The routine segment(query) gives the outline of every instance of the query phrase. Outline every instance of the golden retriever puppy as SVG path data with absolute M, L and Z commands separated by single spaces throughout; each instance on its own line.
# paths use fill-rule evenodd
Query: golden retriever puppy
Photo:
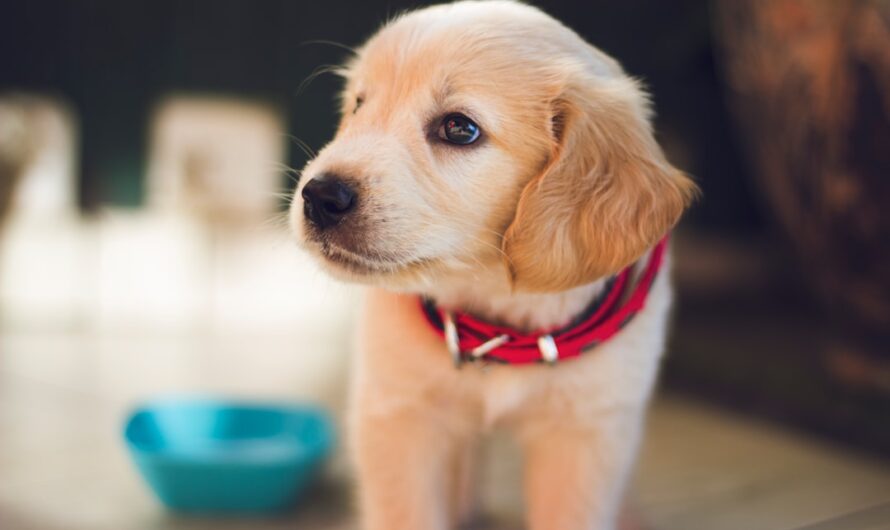
M 335 138 L 305 168 L 291 208 L 291 223 L 302 244 L 336 278 L 369 284 L 359 335 L 349 437 L 357 467 L 363 526 L 370 530 L 437 530 L 456 527 L 472 514 L 472 444 L 494 425 L 511 429 L 523 447 L 528 526 L 534 530 L 614 529 L 663 347 L 670 297 L 665 238 L 695 193 L 695 185 L 667 162 L 652 136 L 647 96 L 618 63 L 536 8 L 510 1 L 492 0 L 437 5 L 397 17 L 370 39 L 343 70 L 342 120 Z

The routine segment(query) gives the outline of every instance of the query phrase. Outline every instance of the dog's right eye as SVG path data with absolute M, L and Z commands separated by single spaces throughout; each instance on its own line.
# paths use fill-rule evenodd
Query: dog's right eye
M 481 131 L 477 124 L 462 114 L 450 114 L 444 119 L 439 131 L 439 137 L 451 143 L 459 145 L 468 145 L 473 143 L 479 138 Z
M 364 98 L 360 96 L 356 98 L 352 114 L 355 114 L 359 109 L 362 105 L 364 101 Z

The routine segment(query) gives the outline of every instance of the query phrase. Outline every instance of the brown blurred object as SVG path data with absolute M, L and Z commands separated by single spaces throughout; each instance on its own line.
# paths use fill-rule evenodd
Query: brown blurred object
M 878 337 L 879 353 L 885 357 L 890 320 L 890 107 L 890 2 L 857 0 L 723 0 L 716 3 L 716 37 L 722 45 L 730 100 L 751 157 L 759 187 L 801 260 L 801 269 L 831 315 Z
M 0 95 L 0 227 L 10 210 L 12 199 L 18 182 L 34 155 L 34 132 L 30 126 L 28 108 L 31 101 L 26 96 L 8 95 Z
M 714 3 L 714 37 L 719 44 L 729 106 L 738 125 L 738 135 L 747 150 L 755 187 L 781 228 L 780 237 L 764 232 L 735 235 L 686 232 L 676 234 L 676 276 L 679 295 L 670 355 L 665 366 L 666 381 L 674 387 L 743 410 L 890 457 L 890 424 L 885 420 L 890 401 L 890 80 L 890 2 L 815 0 L 719 0 Z

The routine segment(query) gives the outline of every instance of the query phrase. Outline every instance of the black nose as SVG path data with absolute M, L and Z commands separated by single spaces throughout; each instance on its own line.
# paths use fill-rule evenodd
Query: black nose
M 335 225 L 352 210 L 354 209 L 357 197 L 356 192 L 340 178 L 334 175 L 324 175 L 311 179 L 304 187 L 301 194 L 304 200 L 304 214 L 306 218 L 320 228 L 324 229 Z

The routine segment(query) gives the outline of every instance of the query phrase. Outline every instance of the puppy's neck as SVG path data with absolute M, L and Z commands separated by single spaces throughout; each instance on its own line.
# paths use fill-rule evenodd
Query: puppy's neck
M 481 274 L 449 280 L 428 290 L 426 295 L 433 299 L 440 308 L 468 313 L 491 323 L 510 327 L 525 332 L 557 328 L 567 325 L 585 310 L 606 285 L 605 279 L 557 293 L 514 293 L 503 269 L 494 268 Z

